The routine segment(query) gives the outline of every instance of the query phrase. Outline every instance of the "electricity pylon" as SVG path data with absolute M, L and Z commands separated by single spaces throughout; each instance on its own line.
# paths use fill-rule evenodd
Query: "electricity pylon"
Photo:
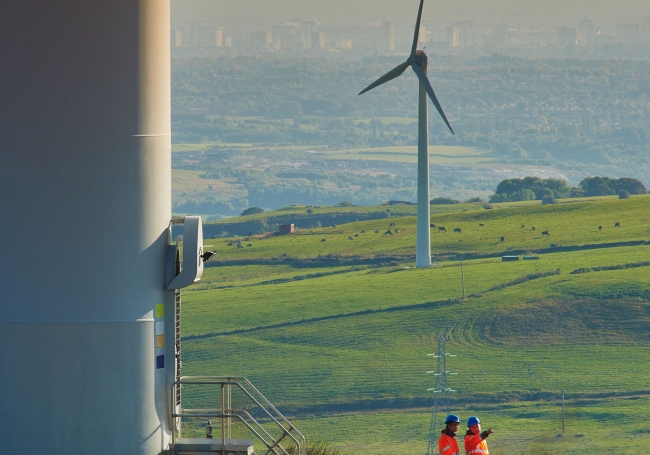
M 439 436 L 437 430 L 437 416 L 439 409 L 445 412 L 445 416 L 451 413 L 450 402 L 450 392 L 456 392 L 449 387 L 448 376 L 458 374 L 447 371 L 447 357 L 456 357 L 456 355 L 452 355 L 446 352 L 446 340 L 442 334 L 438 339 L 438 349 L 437 354 L 427 354 L 437 359 L 437 370 L 433 371 L 427 371 L 428 374 L 434 374 L 436 378 L 435 388 L 426 390 L 434 392 L 434 405 L 432 413 L 428 443 L 427 455 L 433 455 L 437 454 L 437 444 Z

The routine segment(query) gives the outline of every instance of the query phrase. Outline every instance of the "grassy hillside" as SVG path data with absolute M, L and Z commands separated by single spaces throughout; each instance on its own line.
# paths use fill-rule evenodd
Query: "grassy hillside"
M 495 453 L 520 454 L 543 448 L 551 453 L 636 453 L 645 446 L 643 421 L 637 417 L 650 409 L 650 386 L 645 369 L 650 359 L 650 269 L 646 262 L 650 252 L 649 197 L 635 197 L 627 201 L 610 198 L 570 201 L 555 205 L 504 204 L 499 207 L 432 215 L 432 223 L 446 226 L 448 233 L 432 232 L 432 251 L 440 258 L 436 268 L 413 269 L 414 217 L 408 217 L 352 223 L 336 227 L 242 241 L 252 247 L 232 248 L 222 239 L 207 240 L 218 249 L 220 259 L 207 269 L 201 282 L 183 293 L 184 374 L 245 374 L 282 409 L 292 415 L 310 438 L 328 441 L 350 452 L 423 454 L 426 449 L 434 377 L 424 372 L 436 369 L 432 354 L 438 335 L 446 335 L 448 351 L 459 356 L 448 360 L 455 392 L 452 406 L 465 418 L 476 413 L 497 431 L 489 445 Z M 327 266 L 286 260 L 312 258 L 321 254 L 339 257 L 384 255 L 395 259 L 393 263 Z M 538 261 L 501 262 L 498 255 L 510 248 L 515 251 L 540 251 Z M 561 436 L 558 405 L 561 389 L 567 396 L 567 432 Z M 466 300 L 462 299 L 459 253 L 463 255 Z M 187 390 L 189 401 L 208 398 Z M 460 227 L 463 234 L 453 234 L 453 227 Z M 238 261 L 259 262 L 240 266 Z M 393 235 L 383 234 L 390 227 Z

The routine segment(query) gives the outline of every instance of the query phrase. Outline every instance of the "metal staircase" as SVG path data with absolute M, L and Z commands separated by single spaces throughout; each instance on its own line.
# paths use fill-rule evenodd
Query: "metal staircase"
M 171 391 L 173 403 L 180 395 L 180 388 L 204 389 L 202 397 L 212 395 L 208 390 L 217 388 L 215 408 L 184 408 L 180 402 L 172 415 L 175 431 L 172 431 L 172 454 L 179 455 L 218 453 L 225 455 L 254 455 L 252 439 L 233 439 L 232 434 L 233 426 L 237 424 L 243 425 L 238 434 L 245 428 L 247 434 L 255 438 L 265 446 L 263 454 L 286 455 L 306 455 L 306 443 L 304 437 L 246 377 L 202 376 L 180 376 L 173 385 Z M 220 438 L 212 434 L 212 425 L 206 427 L 206 438 L 184 438 L 182 432 L 182 421 L 209 421 L 219 426 Z M 233 391 L 238 396 L 237 409 L 233 405 Z M 182 398 L 187 400 L 187 394 L 183 393 Z

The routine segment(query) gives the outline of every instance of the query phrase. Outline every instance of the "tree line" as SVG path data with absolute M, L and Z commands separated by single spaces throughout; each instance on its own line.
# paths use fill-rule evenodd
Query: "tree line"
M 551 199 L 617 195 L 623 198 L 636 194 L 647 194 L 648 190 L 642 182 L 634 178 L 613 178 L 596 176 L 583 179 L 577 187 L 569 186 L 567 181 L 553 178 L 545 179 L 534 177 L 507 179 L 500 182 L 494 195 L 490 197 L 490 202 L 513 202 L 531 200 L 545 200 L 550 201 Z

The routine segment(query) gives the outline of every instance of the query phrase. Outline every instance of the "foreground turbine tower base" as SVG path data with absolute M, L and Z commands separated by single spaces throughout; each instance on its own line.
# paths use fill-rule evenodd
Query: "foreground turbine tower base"
M 2 453 L 16 455 L 46 453 L 50 455 L 155 455 L 167 447 L 169 435 L 164 404 L 165 372 L 174 362 L 163 357 L 156 336 L 161 314 L 155 310 L 165 301 L 164 279 L 167 231 L 171 215 L 169 4 L 161 0 L 78 1 L 74 0 L 2 0 L 0 9 L 0 189 L 3 220 L 0 229 L 4 243 L 0 261 L 0 284 L 3 294 L 0 306 L 0 426 L 2 430 Z

